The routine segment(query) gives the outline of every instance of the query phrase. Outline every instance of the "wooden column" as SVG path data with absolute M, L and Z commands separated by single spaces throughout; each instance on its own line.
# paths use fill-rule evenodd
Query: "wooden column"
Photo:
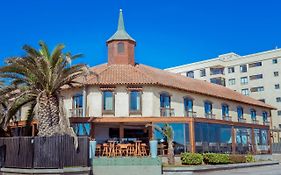
M 192 117 L 189 123 L 189 133 L 190 137 L 189 135 L 190 141 L 190 151 L 191 153 L 195 153 L 196 152 L 195 137 L 195 130 L 194 123 L 195 123 L 193 118 Z
M 150 124 L 152 125 L 148 127 L 149 135 L 149 139 L 152 140 L 154 139 L 154 130 L 153 123 Z
M 236 152 L 236 138 L 235 140 L 236 136 L 236 131 L 234 126 L 233 125 L 231 129 L 232 141 L 232 154 L 235 154 Z
M 35 124 L 32 124 L 32 135 L 34 138 L 35 134 Z
M 94 123 L 90 123 L 90 128 L 91 126 L 90 131 L 90 137 L 91 139 L 95 139 L 95 128 Z
M 251 136 L 252 140 L 252 144 L 253 154 L 256 154 L 257 150 L 256 147 L 255 138 L 254 127 L 251 128 L 251 132 L 252 138 Z
M 123 123 L 120 123 L 119 128 L 119 136 L 120 138 L 124 138 L 124 127 Z

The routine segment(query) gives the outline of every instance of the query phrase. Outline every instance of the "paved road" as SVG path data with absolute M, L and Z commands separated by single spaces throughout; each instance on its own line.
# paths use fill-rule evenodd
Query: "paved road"
M 249 168 L 245 168 L 235 169 L 231 170 L 217 171 L 202 173 L 195 173 L 195 175 L 281 175 L 281 165 L 274 165 L 270 166 L 256 167 Z

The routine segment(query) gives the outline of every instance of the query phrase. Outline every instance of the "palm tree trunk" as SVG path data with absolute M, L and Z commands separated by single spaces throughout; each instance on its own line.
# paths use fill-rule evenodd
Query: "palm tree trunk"
M 174 151 L 173 145 L 173 141 L 168 141 L 168 164 L 173 165 L 175 164 Z
M 57 97 L 52 95 L 49 95 L 45 93 L 43 93 L 39 98 L 38 109 L 37 113 L 38 121 L 38 127 L 39 133 L 38 131 L 38 136 L 51 136 L 59 134 L 61 134 L 61 131 L 59 123 L 59 101 Z

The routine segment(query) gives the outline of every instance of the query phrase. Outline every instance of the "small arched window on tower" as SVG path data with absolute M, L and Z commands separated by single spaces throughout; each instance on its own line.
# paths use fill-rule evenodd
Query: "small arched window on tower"
M 124 53 L 124 43 L 123 42 L 119 42 L 117 45 L 117 49 L 118 53 Z

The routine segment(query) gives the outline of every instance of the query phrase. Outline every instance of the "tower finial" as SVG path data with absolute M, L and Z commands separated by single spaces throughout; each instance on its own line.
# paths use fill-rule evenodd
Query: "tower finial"
M 125 30 L 124 22 L 123 17 L 122 9 L 120 9 L 119 15 L 118 26 L 118 30 Z

